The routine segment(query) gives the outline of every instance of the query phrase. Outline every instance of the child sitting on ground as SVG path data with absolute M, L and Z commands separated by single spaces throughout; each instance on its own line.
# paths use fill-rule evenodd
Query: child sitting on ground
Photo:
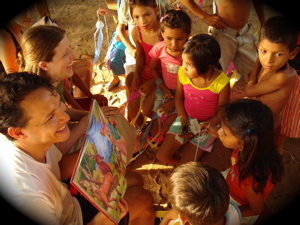
M 242 216 L 242 224 L 253 224 L 264 209 L 264 202 L 276 184 L 280 181 L 283 174 L 284 166 L 280 154 L 276 151 L 276 147 L 274 139 L 274 122 L 271 109 L 266 105 L 259 101 L 251 99 L 240 99 L 233 102 L 223 105 L 220 110 L 221 120 L 221 127 L 217 132 L 219 138 L 226 148 L 234 149 L 231 156 L 232 166 L 227 170 L 222 172 L 229 186 L 230 199 L 239 206 Z M 218 129 L 211 126 L 209 132 Z
M 211 35 L 205 34 L 194 35 L 186 44 L 182 54 L 183 64 L 178 71 L 177 87 L 175 97 L 175 103 L 178 116 L 171 126 L 162 144 L 157 153 L 157 158 L 160 162 L 178 165 L 190 161 L 198 161 L 204 152 L 211 152 L 215 138 L 202 132 L 201 129 L 209 125 L 215 126 L 219 124 L 219 119 L 217 113 L 218 107 L 229 100 L 230 89 L 229 78 L 224 72 L 220 70 L 219 61 L 221 54 L 219 44 Z M 182 152 L 180 156 L 178 149 Z M 200 130 L 198 123 L 201 123 Z
M 136 66 L 134 73 L 130 73 L 126 78 L 126 89 L 128 100 L 127 111 L 128 109 L 128 121 L 138 129 L 142 128 L 145 124 L 143 118 L 147 117 L 151 117 L 152 105 L 148 103 L 150 94 L 154 96 L 156 86 L 155 81 L 150 71 L 150 65 L 151 59 L 148 53 L 152 48 L 155 43 L 159 41 L 159 25 L 158 6 L 154 0 L 134 0 L 130 2 L 130 9 L 131 15 L 137 26 L 132 30 L 132 36 L 136 46 L 136 51 L 137 55 Z
M 155 44 L 149 53 L 151 59 L 150 70 L 155 80 L 157 86 L 154 98 L 152 121 L 151 121 L 146 130 L 150 132 L 145 132 L 144 136 L 148 135 L 147 138 L 147 142 L 152 148 L 162 141 L 172 123 L 173 123 L 177 116 L 175 108 L 175 101 L 174 99 L 177 82 L 177 77 L 178 69 L 182 64 L 182 53 L 184 46 L 188 39 L 191 32 L 191 20 L 188 14 L 181 10 L 181 8 L 177 7 L 178 8 L 167 11 L 160 21 L 161 41 Z M 157 142 L 153 145 L 151 142 Z M 159 72 L 161 67 L 161 73 Z

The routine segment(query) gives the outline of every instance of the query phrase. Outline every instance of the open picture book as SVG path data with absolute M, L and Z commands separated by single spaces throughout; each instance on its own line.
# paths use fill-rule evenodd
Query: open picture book
M 127 161 L 127 141 L 119 132 L 116 127 L 114 121 L 108 121 L 98 104 L 96 100 L 93 100 L 90 111 L 89 122 L 85 137 L 71 180 L 71 184 L 97 208 L 116 224 L 118 224 L 120 215 L 120 210 L 117 205 L 120 198 L 123 198 L 127 185 L 125 177 L 125 172 Z M 123 125 L 121 124 L 117 124 L 118 127 Z

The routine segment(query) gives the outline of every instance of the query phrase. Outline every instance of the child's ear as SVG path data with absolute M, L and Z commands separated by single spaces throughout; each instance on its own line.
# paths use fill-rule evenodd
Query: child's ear
M 238 144 L 240 145 L 240 149 L 243 149 L 244 141 L 240 140 L 238 140 Z
M 295 49 L 290 52 L 289 60 L 293 60 L 298 53 L 299 51 L 299 47 L 296 47 Z

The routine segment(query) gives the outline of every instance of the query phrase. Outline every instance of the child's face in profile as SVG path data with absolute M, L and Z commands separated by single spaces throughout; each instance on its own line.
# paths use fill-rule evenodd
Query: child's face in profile
M 182 56 L 182 65 L 184 72 L 185 75 L 190 79 L 196 78 L 199 77 L 196 67 L 195 67 L 193 62 L 187 53 L 183 53 Z
M 243 145 L 243 144 L 242 140 L 241 140 L 232 134 L 228 127 L 223 124 L 222 125 L 220 129 L 219 129 L 217 133 L 218 133 L 220 141 L 222 142 L 225 147 L 232 149 L 242 149 Z
M 264 38 L 259 42 L 258 51 L 259 59 L 262 66 L 265 72 L 270 73 L 274 73 L 276 72 L 284 66 L 287 62 L 289 60 L 294 58 L 294 56 L 293 51 L 291 53 L 287 45 L 282 43 L 273 43 Z
M 178 57 L 182 53 L 184 46 L 184 45 L 188 39 L 188 35 L 189 36 L 185 31 L 184 29 L 178 28 L 172 29 L 168 27 L 164 27 L 164 32 L 162 32 L 162 36 L 164 40 L 164 42 L 167 48 L 167 52 L 172 56 L 174 57 Z

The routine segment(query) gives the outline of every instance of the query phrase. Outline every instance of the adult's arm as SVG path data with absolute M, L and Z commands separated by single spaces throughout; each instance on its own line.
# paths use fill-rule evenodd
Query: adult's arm
M 119 36 L 121 40 L 126 47 L 130 52 L 133 57 L 136 58 L 136 49 L 132 44 L 128 38 L 127 36 L 126 29 L 125 30 L 126 25 L 119 22 L 119 24 L 117 26 L 117 33 Z
M 16 55 L 16 48 L 14 43 L 12 39 L 8 33 L 3 30 L 1 30 L 0 33 L 0 59 L 2 63 L 7 74 L 17 72 L 19 71 Z

